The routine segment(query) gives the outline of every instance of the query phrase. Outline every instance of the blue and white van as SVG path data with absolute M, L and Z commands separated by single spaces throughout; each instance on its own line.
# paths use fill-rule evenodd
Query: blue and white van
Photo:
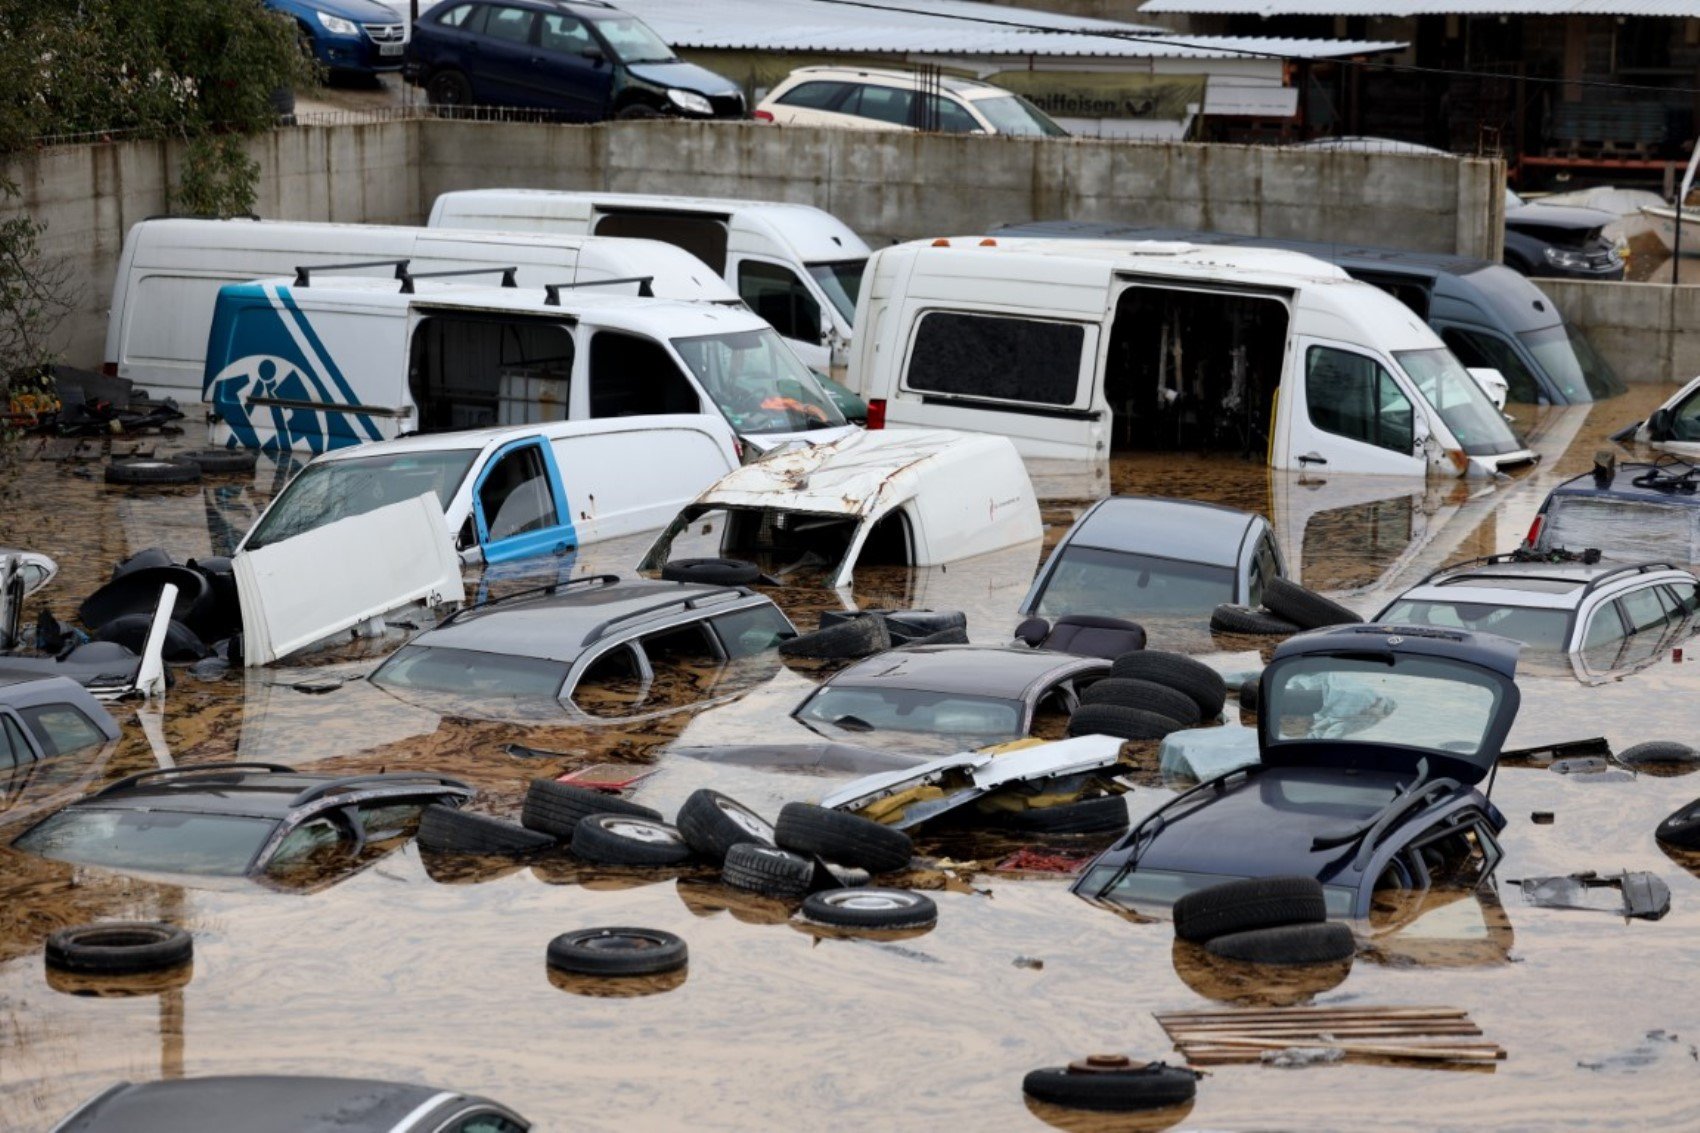
M 641 297 L 642 281 L 527 288 L 477 285 L 411 276 L 380 278 L 302 267 L 295 276 L 224 286 L 217 295 L 202 381 L 215 445 L 315 453 L 410 434 L 508 425 L 664 414 L 702 414 L 725 420 L 742 443 L 762 451 L 794 439 L 832 440 L 852 429 L 828 395 L 771 326 L 745 308 Z

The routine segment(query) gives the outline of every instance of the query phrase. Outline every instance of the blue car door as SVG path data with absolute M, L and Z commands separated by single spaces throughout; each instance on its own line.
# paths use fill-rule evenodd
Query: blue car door
M 543 13 L 538 30 L 538 49 L 533 58 L 534 99 L 537 105 L 549 107 L 577 121 L 597 121 L 606 117 L 613 80 L 614 67 L 584 21 L 565 13 Z
M 484 24 L 484 34 L 477 37 L 478 57 L 468 68 L 475 103 L 519 107 L 537 106 L 531 77 L 535 35 L 536 14 L 533 10 L 496 5 L 491 7 Z
M 473 504 L 474 527 L 487 564 L 543 555 L 563 555 L 577 546 L 576 533 L 553 453 L 542 438 L 528 438 L 505 445 L 487 463 L 475 482 Z

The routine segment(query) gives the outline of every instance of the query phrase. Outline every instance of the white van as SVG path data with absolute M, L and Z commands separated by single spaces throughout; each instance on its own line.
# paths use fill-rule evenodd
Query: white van
M 388 279 L 303 268 L 294 277 L 227 285 L 218 292 L 207 344 L 202 393 L 211 410 L 214 445 L 318 452 L 410 433 L 657 414 L 704 414 L 724 419 L 738 436 L 761 451 L 792 439 L 831 440 L 853 428 L 775 330 L 742 306 L 673 301 L 560 284 L 537 289 L 480 286 L 411 277 Z
M 968 237 L 884 248 L 871 258 L 850 359 L 849 384 L 869 402 L 869 425 L 944 427 L 1007 434 L 1025 456 L 1097 460 L 1119 450 L 1215 451 L 1268 461 L 1270 467 L 1346 473 L 1484 475 L 1535 459 L 1436 334 L 1400 301 L 1326 263 L 1289 251 L 1183 244 Z
M 437 197 L 428 220 L 429 226 L 645 238 L 665 241 L 691 252 L 724 278 L 747 304 L 788 339 L 805 363 L 824 372 L 842 366 L 849 345 L 864 267 L 871 250 L 853 231 L 832 215 L 808 205 L 759 201 L 548 190 L 492 189 L 448 192 Z
M 738 297 L 698 260 L 658 241 L 524 233 L 462 232 L 412 227 L 230 219 L 224 220 L 163 218 L 140 221 L 128 231 L 114 282 L 103 367 L 106 374 L 130 379 L 140 388 L 189 399 L 198 397 L 215 296 L 223 285 L 292 273 L 299 266 L 406 260 L 413 274 L 512 266 L 521 286 L 649 277 L 656 297 L 735 303 Z

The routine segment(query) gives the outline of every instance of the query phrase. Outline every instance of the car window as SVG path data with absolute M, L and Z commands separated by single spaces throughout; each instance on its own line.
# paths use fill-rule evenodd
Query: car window
M 773 605 L 764 605 L 720 615 L 709 620 L 727 657 L 734 660 L 751 656 L 776 647 L 782 641 L 795 636 L 796 632 L 781 612 Z
M 1441 337 L 1463 365 L 1473 368 L 1490 368 L 1498 370 L 1507 381 L 1509 401 L 1533 403 L 1544 399 L 1538 378 L 1524 363 L 1509 343 L 1493 333 L 1449 327 L 1442 330 Z
M 68 704 L 51 704 L 20 709 L 19 713 L 45 755 L 58 755 L 85 747 L 100 745 L 105 742 L 105 735 L 82 711 Z
M 597 27 L 619 61 L 629 64 L 670 62 L 676 59 L 675 51 L 640 19 L 626 15 L 597 19 Z
M 1235 569 L 1070 544 L 1061 553 L 1033 612 L 1041 617 L 1053 617 L 1074 612 L 1126 618 L 1156 613 L 1207 611 L 1220 604 L 1234 601 Z
M 916 330 L 905 379 L 906 387 L 913 390 L 1061 406 L 1073 405 L 1078 395 L 1086 330 L 1080 324 L 953 312 L 929 312 L 923 316 Z
M 992 125 L 995 132 L 1001 135 L 1066 137 L 1066 131 L 1031 103 L 1024 99 L 1011 95 L 975 99 L 976 108 Z
M 486 35 L 496 39 L 514 43 L 529 43 L 535 15 L 531 10 L 497 6 L 493 6 L 488 14 L 484 31 Z
M 490 542 L 556 526 L 559 520 L 549 475 L 540 444 L 525 444 L 501 455 L 493 466 L 487 469 L 478 489 L 478 501 Z
M 672 413 L 693 414 L 702 412 L 700 398 L 665 348 L 652 340 L 602 329 L 592 337 L 590 357 L 590 413 L 593 418 Z
M 72 807 L 52 816 L 21 836 L 14 845 L 43 857 L 115 869 L 217 876 L 241 876 L 276 826 L 275 820 L 236 816 Z
M 1262 595 L 1265 587 L 1270 579 L 1280 576 L 1279 561 L 1272 538 L 1266 533 L 1259 541 L 1251 564 L 1247 603 L 1254 606 L 1261 604 Z
M 1666 586 L 1669 597 L 1679 612 L 1679 617 L 1694 613 L 1700 607 L 1700 584 L 1684 584 Z
M 745 259 L 738 267 L 738 290 L 740 298 L 760 317 L 772 325 L 779 334 L 787 338 L 811 342 L 819 341 L 822 334 L 821 308 L 803 281 L 791 270 L 781 265 Z
M 1386 449 L 1409 454 L 1414 448 L 1413 406 L 1386 369 L 1369 357 L 1334 348 L 1315 346 L 1308 350 L 1306 364 L 1306 399 L 1312 424 L 1323 431 Z
M 1021 702 L 971 695 L 917 690 L 828 686 L 820 690 L 798 710 L 799 718 L 853 733 L 892 730 L 958 736 L 987 744 L 1020 737 L 1023 708 Z
M 777 104 L 811 109 L 828 110 L 838 109 L 836 105 L 852 88 L 847 84 L 839 82 L 811 81 L 800 84 L 785 93 L 775 100 Z
M 525 1133 L 524 1127 L 496 1114 L 478 1114 L 459 1120 L 449 1127 L 448 1133 Z
M 463 30 L 477 30 L 486 9 L 480 5 L 462 4 L 450 8 L 435 16 L 434 22 L 446 26 L 459 28 Z M 476 19 L 468 19 L 476 15 Z
M 841 112 L 900 126 L 909 125 L 914 92 L 907 89 L 865 85 L 858 85 L 853 95 L 839 108 Z
M 1660 601 L 1655 587 L 1648 587 L 1625 595 L 1618 600 L 1631 634 L 1657 629 L 1663 626 L 1667 618 L 1666 608 Z
M 601 51 L 584 22 L 567 15 L 556 13 L 544 13 L 539 32 L 539 44 L 543 49 L 565 54 L 582 55 L 600 55 Z
M 530 697 L 556 697 L 566 681 L 568 666 L 565 662 L 495 653 L 413 644 L 401 648 L 372 675 L 371 680 L 381 687 L 411 688 L 472 695 Z
M 960 134 L 972 133 L 982 129 L 981 125 L 961 104 L 950 98 L 928 94 L 920 105 L 918 125 L 921 130 Z
M 1498 634 L 1522 642 L 1534 648 L 1564 650 L 1567 646 L 1568 613 L 1562 609 L 1520 607 L 1483 602 L 1477 603 L 1454 601 L 1403 599 L 1394 603 L 1380 621 L 1397 625 L 1429 626 Z
M 10 715 L 0 716 L 3 727 L 0 727 L 0 771 L 34 760 L 34 752 L 18 725 Z
M 1673 408 L 1670 421 L 1670 439 L 1680 441 L 1700 441 L 1700 389 Z
M 1624 623 L 1617 602 L 1601 603 L 1592 614 L 1584 636 L 1583 649 L 1589 650 L 1613 644 L 1621 640 L 1625 635 Z
M 344 829 L 326 817 L 317 817 L 300 824 L 281 840 L 267 863 L 268 869 L 301 865 L 343 843 L 347 839 Z
M 417 824 L 426 803 L 419 800 L 385 800 L 361 805 L 357 809 L 357 814 L 368 842 L 378 842 L 409 834 Z

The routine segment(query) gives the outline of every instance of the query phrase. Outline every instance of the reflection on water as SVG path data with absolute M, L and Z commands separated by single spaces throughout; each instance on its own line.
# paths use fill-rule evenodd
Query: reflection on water
M 836 939 L 793 929 L 794 904 L 728 889 L 706 868 L 654 872 L 591 869 L 559 852 L 523 862 L 423 855 L 410 844 L 308 893 L 193 888 L 45 862 L 0 846 L 0 1128 L 36 1133 L 109 1081 L 185 1073 L 342 1073 L 420 1079 L 497 1095 L 549 1129 L 975 1128 L 993 1130 L 1305 1127 L 1330 1129 L 1700 1127 L 1700 1097 L 1687 1047 L 1644 1037 L 1700 1030 L 1685 974 L 1700 960 L 1700 856 L 1659 849 L 1652 828 L 1700 790 L 1693 777 L 1592 777 L 1505 767 L 1493 794 L 1508 820 L 1500 878 L 1645 868 L 1671 885 L 1672 913 L 1654 925 L 1501 904 L 1494 892 L 1383 896 L 1350 971 L 1273 976 L 1216 968 L 1200 950 L 1176 946 L 1169 924 L 1114 917 L 1070 896 L 1063 876 L 1008 867 L 1022 840 L 956 829 L 920 846 L 949 864 L 898 879 L 934 889 L 938 926 L 910 939 Z M 123 738 L 109 750 L 0 776 L 0 834 L 9 840 L 23 817 L 161 761 L 272 760 L 329 772 L 428 767 L 478 784 L 482 812 L 515 815 L 528 780 L 603 761 L 656 763 L 636 797 L 671 816 L 694 788 L 714 785 L 772 818 L 786 800 L 817 797 L 862 769 L 853 750 L 825 750 L 787 714 L 832 666 L 779 664 L 717 703 L 637 721 L 482 720 L 474 705 L 407 704 L 360 679 L 402 635 L 376 645 L 265 672 L 200 679 L 180 671 L 153 740 L 125 708 Z M 1641 389 L 1581 413 L 1527 416 L 1549 458 L 1521 478 L 1489 483 L 1306 477 L 1187 454 L 1120 458 L 1101 469 L 1042 469 L 1044 541 L 930 570 L 858 570 L 852 602 L 865 606 L 964 608 L 973 641 L 1006 641 L 1035 568 L 1077 514 L 1107 490 L 1216 500 L 1270 515 L 1293 573 L 1367 612 L 1443 562 L 1514 546 L 1550 484 L 1586 469 L 1608 433 L 1658 404 L 1669 390 Z M 1465 1008 L 1511 1056 L 1491 1076 L 1347 1065 L 1284 1073 L 1253 1066 L 1221 1067 L 1203 1082 L 1192 1109 L 1134 1117 L 1077 1114 L 1022 1099 L 1022 1074 L 1107 1048 L 1151 1059 L 1176 1057 L 1151 1013 L 1221 1003 L 1438 1003 Z M 66 615 L 131 551 L 159 543 L 183 558 L 224 552 L 276 489 L 277 470 L 167 493 L 108 487 L 64 462 L 24 460 L 0 519 L 0 541 L 53 554 L 64 573 L 30 603 Z M 1635 672 L 1584 685 L 1570 665 L 1530 665 L 1511 747 L 1603 736 L 1617 749 L 1644 738 L 1691 739 L 1700 670 L 1663 644 Z M 41 942 L 58 927 L 108 918 L 173 920 L 196 934 L 192 980 L 138 995 L 71 989 L 44 970 Z M 555 985 L 542 960 L 553 935 L 590 924 L 640 924 L 679 933 L 692 950 L 688 977 L 656 994 L 600 995 Z M 1189 621 L 1150 620 L 1151 645 L 1197 652 L 1227 671 L 1255 670 L 1274 643 L 1216 635 Z M 541 565 L 541 580 L 631 568 L 649 541 L 636 536 Z M 802 628 L 848 599 L 824 588 L 778 587 L 771 595 Z M 1168 796 L 1151 755 L 1143 760 L 1129 806 L 1142 814 Z M 530 571 L 468 577 L 492 593 L 539 582 Z M 708 672 L 654 693 L 679 700 L 720 689 Z M 724 759 L 706 753 L 741 744 L 814 745 Z M 1061 860 L 1097 845 L 1061 839 L 1040 847 Z M 505 750 L 515 742 L 559 755 L 527 758 Z

